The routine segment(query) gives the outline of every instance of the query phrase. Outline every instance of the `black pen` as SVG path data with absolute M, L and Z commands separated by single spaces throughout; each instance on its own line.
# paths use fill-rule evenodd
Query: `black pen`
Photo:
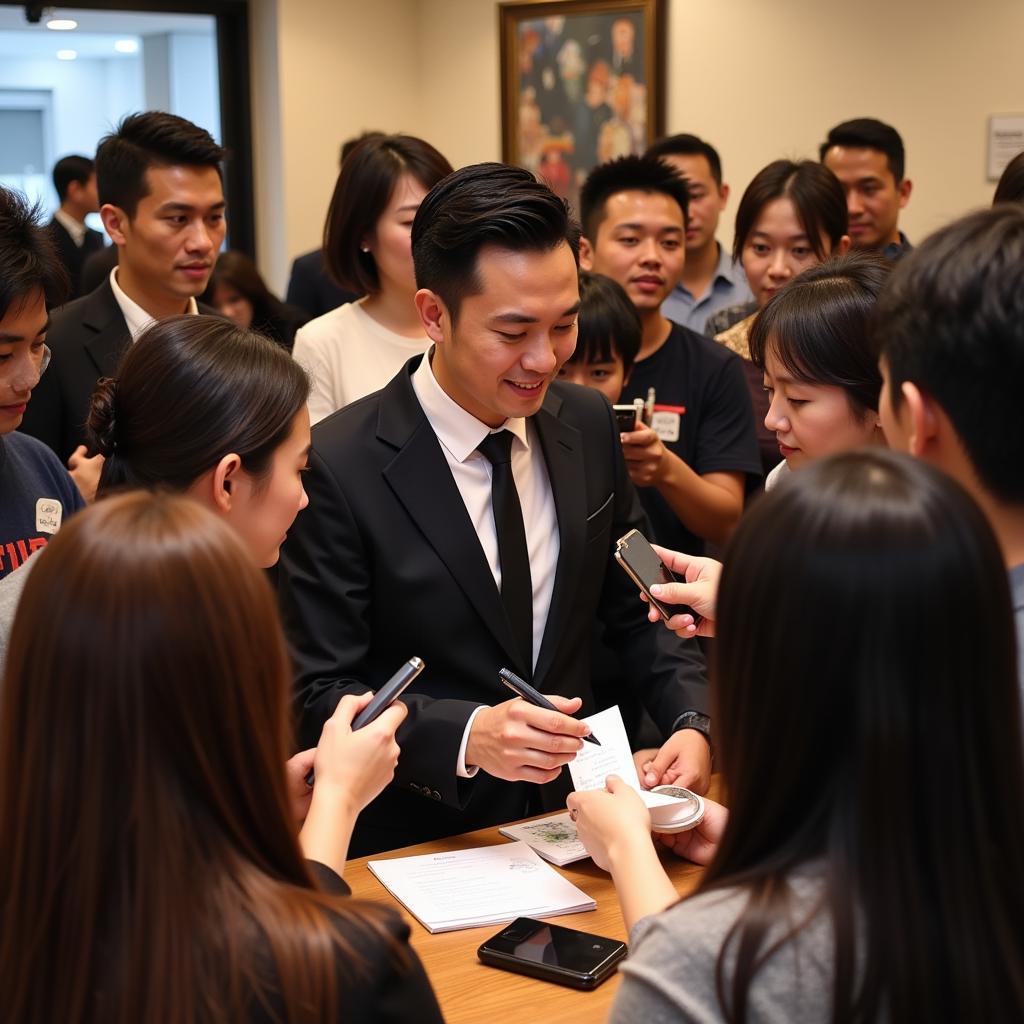
M 512 671 L 506 668 L 500 668 L 498 674 L 500 679 L 507 687 L 529 703 L 535 706 L 558 712 L 557 708 L 545 697 L 529 684 Z M 598 739 L 592 735 L 582 736 L 583 740 L 599 746 L 601 745 Z

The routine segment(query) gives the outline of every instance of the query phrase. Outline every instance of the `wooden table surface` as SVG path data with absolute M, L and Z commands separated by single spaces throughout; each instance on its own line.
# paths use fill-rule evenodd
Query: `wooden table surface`
M 580 991 L 479 964 L 475 949 L 502 928 L 499 924 L 432 935 L 394 899 L 366 867 L 367 861 L 473 848 L 509 842 L 495 827 L 349 862 L 344 876 L 356 897 L 396 905 L 411 926 L 411 942 L 425 965 L 447 1022 L 457 1024 L 496 1021 L 500 1024 L 579 1022 L 597 1024 L 605 1019 L 620 980 L 618 972 L 592 992 Z M 610 876 L 588 859 L 562 868 L 552 866 L 595 900 L 597 910 L 552 918 L 552 923 L 626 941 L 627 935 Z M 702 869 L 662 850 L 662 861 L 681 896 L 695 888 Z

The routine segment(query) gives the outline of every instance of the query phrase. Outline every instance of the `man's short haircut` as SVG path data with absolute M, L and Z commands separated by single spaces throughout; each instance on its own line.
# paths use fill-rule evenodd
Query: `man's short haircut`
M 848 231 L 848 210 L 842 186 L 832 171 L 823 165 L 809 160 L 797 162 L 782 159 L 773 162 L 756 174 L 743 194 L 737 209 L 733 247 L 734 259 L 739 260 L 765 206 L 779 198 L 788 198 L 792 203 L 800 223 L 816 256 L 822 261 L 829 255 L 822 243 L 823 235 L 835 247 Z
M 48 306 L 59 304 L 65 298 L 68 287 L 67 275 L 50 235 L 40 224 L 41 212 L 39 205 L 32 206 L 22 194 L 0 186 L 0 320 L 4 319 L 12 307 L 17 308 L 41 289 Z
M 599 226 L 604 219 L 606 203 L 612 195 L 628 191 L 664 194 L 674 200 L 681 209 L 684 227 L 688 220 L 689 193 L 686 181 L 676 170 L 656 157 L 628 155 L 595 167 L 587 177 L 580 191 L 580 205 L 584 235 L 594 244 Z
M 838 124 L 829 132 L 826 140 L 819 148 L 819 156 L 822 163 L 828 150 L 834 146 L 869 148 L 882 152 L 887 158 L 890 170 L 897 185 L 903 180 L 905 168 L 905 152 L 901 135 L 892 127 L 874 118 L 858 118 Z
M 950 420 L 984 488 L 1000 501 L 1024 505 L 1024 403 L 1021 391 L 1024 374 L 1024 206 L 1001 204 L 967 216 L 937 231 L 897 265 L 876 306 L 873 324 L 882 354 L 888 365 L 890 402 L 896 411 L 903 402 L 902 385 L 909 381 L 935 400 Z
M 222 176 L 221 166 L 226 154 L 206 130 L 181 117 L 161 111 L 147 111 L 126 116 L 114 132 L 105 136 L 101 141 L 96 154 L 97 185 L 100 204 L 111 204 L 125 211 L 129 218 L 134 217 L 140 200 L 149 194 L 145 176 L 150 167 L 186 166 L 212 167 Z
M 644 156 L 650 158 L 659 158 L 676 155 L 685 156 L 703 156 L 707 161 L 713 178 L 718 186 L 722 185 L 723 177 L 720 157 L 716 149 L 710 144 L 693 134 L 681 133 L 659 139 L 646 150 Z
M 81 155 L 69 155 L 58 160 L 53 169 L 52 175 L 54 185 L 61 203 L 66 200 L 69 187 L 72 182 L 77 182 L 82 185 L 86 184 L 95 172 L 95 165 L 93 160 Z
M 412 248 L 417 287 L 433 290 L 444 302 L 454 325 L 462 299 L 480 291 L 477 263 L 480 250 L 487 246 L 519 252 L 529 251 L 548 252 L 567 242 L 578 265 L 580 228 L 571 215 L 568 203 L 525 169 L 498 163 L 479 163 L 455 171 L 432 188 L 419 207 L 412 228 Z
M 387 207 L 397 185 L 404 175 L 411 175 L 425 190 L 429 190 L 452 171 L 450 163 L 437 149 L 427 142 L 414 136 L 368 133 L 359 140 L 343 161 L 328 210 L 324 231 L 323 246 L 327 268 L 335 280 L 344 288 L 366 294 L 380 292 L 381 282 L 373 254 L 363 249 L 366 239 L 374 235 L 379 219 Z
M 1001 176 L 994 194 L 993 203 L 1013 202 L 1024 203 L 1024 152 L 1020 152 L 1008 163 Z
M 569 363 L 605 363 L 620 359 L 627 375 L 634 363 L 642 341 L 642 325 L 636 308 L 623 288 L 608 276 L 582 270 L 579 275 L 580 304 L 576 347 Z

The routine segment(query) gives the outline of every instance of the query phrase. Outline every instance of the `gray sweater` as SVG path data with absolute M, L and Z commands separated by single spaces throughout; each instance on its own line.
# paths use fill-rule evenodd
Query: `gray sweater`
M 2 682 L 11 628 L 24 585 L 35 562 L 35 558 L 31 557 L 15 571 L 0 579 L 0 682 Z
M 722 943 L 747 902 L 746 890 L 725 889 L 693 897 L 638 922 L 631 933 L 630 954 L 620 969 L 624 979 L 612 1007 L 610 1021 L 616 1024 L 696 1022 L 710 1024 L 724 1019 L 715 988 L 716 965 Z M 830 1022 L 834 952 L 830 918 L 817 910 L 822 894 L 822 866 L 819 861 L 792 874 L 790 916 L 780 920 L 770 932 L 762 949 L 767 948 L 793 926 L 811 916 L 809 924 L 770 956 L 757 973 L 749 990 L 749 1024 L 813 1024 Z M 735 947 L 732 942 L 726 962 L 726 990 L 728 996 Z

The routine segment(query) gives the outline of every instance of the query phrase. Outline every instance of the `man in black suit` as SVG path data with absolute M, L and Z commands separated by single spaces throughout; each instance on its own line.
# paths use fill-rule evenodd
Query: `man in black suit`
M 85 217 L 99 209 L 95 168 L 94 162 L 85 156 L 69 155 L 56 162 L 53 171 L 53 180 L 61 204 L 48 227 L 69 277 L 71 299 L 81 295 L 80 284 L 82 267 L 88 256 L 104 247 L 102 234 L 86 226 Z
M 116 131 L 102 140 L 95 159 L 102 221 L 118 250 L 118 264 L 110 277 L 91 293 L 61 308 L 54 314 L 47 340 L 53 356 L 47 373 L 37 387 L 21 429 L 47 443 L 69 465 L 84 494 L 90 498 L 100 469 L 99 457 L 86 458 L 84 428 L 92 393 L 99 378 L 114 375 L 121 357 L 133 340 L 154 320 L 177 314 L 216 311 L 198 305 L 195 298 L 205 290 L 226 230 L 221 164 L 225 153 L 206 131 L 179 117 L 161 112 L 146 112 L 126 117 Z
M 522 169 L 487 163 L 460 170 L 435 186 L 421 205 L 412 232 L 419 315 L 435 346 L 426 357 L 416 357 L 382 390 L 316 425 L 307 484 L 311 505 L 298 519 L 282 552 L 279 591 L 296 659 L 301 742 L 310 746 L 342 693 L 377 687 L 409 656 L 421 656 L 428 666 L 405 697 L 410 716 L 399 735 L 402 751 L 393 785 L 359 816 L 354 843 L 361 854 L 502 822 L 563 804 L 567 790 L 561 769 L 579 749 L 587 727 L 571 715 L 596 711 L 590 689 L 589 640 L 595 614 L 602 619 L 628 670 L 627 685 L 638 691 L 668 740 L 660 750 L 638 753 L 648 784 L 667 780 L 706 789 L 710 768 L 706 683 L 700 650 L 649 624 L 635 588 L 612 562 L 614 539 L 647 524 L 624 464 L 612 409 L 598 391 L 552 382 L 576 344 L 578 230 L 564 202 Z M 496 672 L 506 665 L 550 695 L 557 712 L 508 698 Z

